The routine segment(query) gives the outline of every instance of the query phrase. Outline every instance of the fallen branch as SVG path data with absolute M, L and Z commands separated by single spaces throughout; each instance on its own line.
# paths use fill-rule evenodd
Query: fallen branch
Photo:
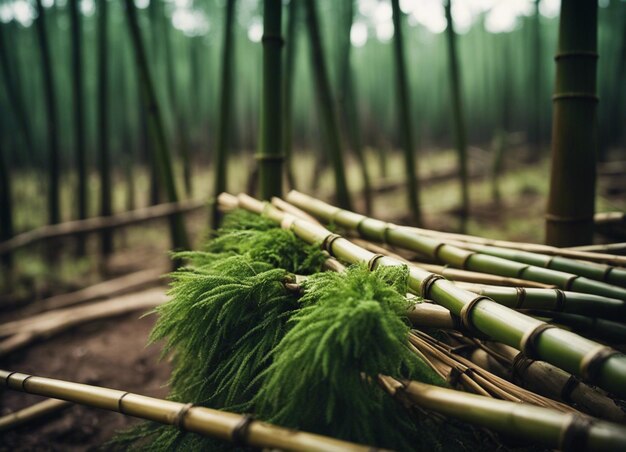
M 36 421 L 70 407 L 72 403 L 64 400 L 54 399 L 48 399 L 41 402 L 18 411 L 11 413 L 0 418 L 0 432 L 15 428 L 30 422 Z

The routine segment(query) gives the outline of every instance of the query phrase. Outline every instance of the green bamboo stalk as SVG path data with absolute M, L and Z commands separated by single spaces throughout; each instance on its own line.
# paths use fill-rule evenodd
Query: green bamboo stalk
M 282 151 L 281 135 L 282 119 L 281 52 L 283 43 L 281 26 L 282 14 L 282 5 L 281 0 L 264 0 L 263 21 L 263 86 L 261 104 L 260 150 L 257 156 L 259 175 L 259 193 L 261 198 L 267 200 L 274 196 L 282 196 L 283 169 L 284 157 Z
M 413 230 L 340 209 L 298 192 L 292 191 L 287 196 L 288 201 L 316 217 L 357 232 L 362 236 L 370 240 L 383 241 L 392 245 L 408 249 L 436 259 L 454 267 L 509 277 L 514 277 L 554 285 L 562 289 L 613 298 L 626 301 L 626 289 L 580 276 L 576 274 L 559 271 L 513 261 L 475 251 L 465 250 L 439 239 L 420 235 Z
M 538 309 L 531 309 L 522 311 L 529 315 L 536 317 L 554 324 L 563 325 L 569 329 L 579 334 L 613 344 L 626 344 L 626 325 L 622 323 L 609 320 L 589 317 L 570 313 L 545 311 Z
M 360 134 L 359 115 L 356 99 L 356 89 L 355 76 L 351 59 L 351 32 L 354 15 L 354 6 L 355 0 L 348 0 L 345 4 L 345 10 L 340 15 L 341 45 L 338 54 L 338 74 L 339 78 L 338 101 L 339 109 L 351 145 L 358 162 L 363 184 L 362 192 L 365 205 L 365 212 L 369 214 L 372 210 L 372 192 L 368 166 Z
M 394 51 L 396 67 L 396 77 L 398 116 L 398 125 L 404 151 L 406 177 L 408 194 L 408 208 L 412 221 L 419 226 L 422 222 L 422 217 L 419 199 L 418 167 L 414 155 L 413 131 L 412 124 L 410 106 L 411 99 L 407 79 L 403 42 L 401 13 L 398 0 L 391 0 L 394 29 Z
M 541 29 L 541 19 L 539 10 L 540 4 L 540 0 L 534 0 L 534 13 L 532 19 L 532 32 L 531 36 L 532 62 L 528 67 L 530 74 L 529 80 L 531 81 L 531 111 L 530 132 L 529 136 L 530 140 L 532 158 L 535 162 L 540 158 L 541 152 L 542 98 L 541 92 L 542 82 L 542 72 L 538 69 L 543 67 L 542 60 Z
M 160 179 L 166 191 L 169 202 L 178 202 L 178 198 L 173 173 L 170 154 L 168 147 L 162 120 L 156 97 L 156 94 L 151 76 L 138 22 L 136 7 L 133 0 L 125 0 L 126 12 L 127 19 L 141 84 L 142 96 L 145 106 L 149 131 L 152 142 L 154 159 L 158 167 Z M 178 212 L 170 217 L 170 230 L 173 248 L 189 248 L 189 243 L 182 215 Z
M 107 0 L 99 0 L 97 9 L 98 13 L 97 35 L 98 45 L 98 145 L 99 166 L 101 183 L 100 198 L 100 215 L 105 217 L 112 215 L 112 194 L 109 149 L 109 143 L 108 90 L 109 79 L 108 68 L 108 41 L 109 37 L 108 24 L 108 9 Z M 109 256 L 113 251 L 113 239 L 112 230 L 104 229 L 101 234 L 101 249 L 103 256 Z
M 464 248 L 505 259 L 545 268 L 572 273 L 592 279 L 605 282 L 611 284 L 626 287 L 626 269 L 607 265 L 590 263 L 568 258 L 524 251 L 488 246 L 473 244 L 468 244 L 464 242 L 454 242 L 455 245 Z
M 8 50 L 9 42 L 7 42 L 4 35 L 5 31 L 5 24 L 0 25 L 0 64 L 4 81 L 5 91 L 8 98 L 27 151 L 30 154 L 31 158 L 35 156 L 35 148 L 30 123 L 27 118 L 21 85 L 19 79 L 11 69 L 12 66 L 9 60 Z
M 293 152 L 293 84 L 295 68 L 297 39 L 297 27 L 299 8 L 299 2 L 295 1 L 290 1 L 288 9 L 288 15 L 286 37 L 285 60 L 283 78 L 283 116 L 282 139 L 283 153 L 285 160 L 285 167 L 288 185 L 292 189 L 296 188 L 296 181 L 294 176 L 292 156 Z
M 561 4 L 558 51 L 556 58 L 556 74 L 553 115 L 552 162 L 548 203 L 546 218 L 546 243 L 557 246 L 573 246 L 591 243 L 593 238 L 595 201 L 597 137 L 596 117 L 597 102 L 596 89 L 597 37 L 597 0 L 582 2 L 564 0 Z
M 176 127 L 177 141 L 180 151 L 183 168 L 183 177 L 185 189 L 187 196 L 191 196 L 193 192 L 192 179 L 191 162 L 189 144 L 189 127 L 186 123 L 183 113 L 181 104 L 178 100 L 177 89 L 177 79 L 175 71 L 175 62 L 172 52 L 172 34 L 173 30 L 169 19 L 161 7 L 159 21 L 162 25 L 161 29 L 163 34 L 165 55 L 164 56 L 166 72 L 167 90 L 169 98 L 169 102 Z
M 11 174 L 4 153 L 4 144 L 0 142 L 0 241 L 4 242 L 12 238 L 14 234 L 13 207 L 12 197 Z M 11 253 L 7 253 L 2 256 L 2 262 L 5 267 L 11 270 L 13 262 L 13 257 Z
M 227 180 L 227 167 L 229 139 L 232 123 L 231 111 L 232 103 L 232 89 L 234 46 L 233 37 L 234 39 L 233 26 L 236 0 L 226 2 L 226 12 L 225 16 L 221 68 L 219 111 L 217 122 L 215 154 L 213 198 L 209 221 L 211 229 L 217 229 L 221 222 L 221 216 L 217 204 L 217 196 L 226 190 Z
M 321 40 L 319 22 L 315 2 L 311 0 L 305 0 L 305 5 L 311 55 L 311 63 L 314 74 L 314 81 L 316 89 L 316 97 L 319 105 L 320 121 L 323 125 L 328 142 L 328 155 L 333 163 L 336 195 L 338 204 L 346 208 L 350 208 L 351 201 L 344 170 L 343 153 L 336 112 L 334 106 L 323 47 Z
M 487 335 L 495 340 L 524 351 L 531 357 L 535 356 L 562 369 L 580 376 L 621 397 L 626 396 L 626 356 L 613 350 L 568 331 L 557 328 L 546 329 L 545 323 L 498 304 L 488 298 L 460 289 L 450 282 L 434 274 L 410 265 L 409 288 L 424 298 L 431 299 L 460 317 L 465 328 Z M 238 200 L 240 207 L 263 215 L 291 230 L 299 237 L 309 243 L 320 243 L 333 257 L 349 263 L 366 263 L 370 269 L 388 265 L 403 265 L 401 261 L 385 256 L 372 253 L 329 231 L 323 227 L 286 214 L 269 204 L 260 202 L 246 195 L 239 195 Z M 362 216 L 345 212 L 340 216 L 361 222 Z M 388 237 L 393 230 L 387 230 Z M 341 219 L 335 214 L 335 220 Z
M 243 445 L 255 446 L 261 448 L 295 451 L 302 450 L 336 452 L 344 451 L 353 452 L 367 452 L 372 448 L 320 435 L 287 429 L 264 422 L 248 418 L 239 414 L 149 397 L 124 391 L 7 371 L 0 370 L 0 384 L 6 388 L 26 393 L 66 400 L 83 405 L 116 412 L 176 427 L 184 431 L 192 432 L 226 441 L 234 441 L 238 438 Z
M 428 385 L 414 381 L 400 381 L 387 377 L 381 377 L 383 384 L 391 394 L 424 409 L 429 410 L 466 422 L 518 437 L 539 442 L 550 448 L 566 450 L 573 448 L 582 450 L 607 451 L 619 450 L 626 446 L 626 430 L 620 425 L 585 417 L 578 414 L 563 413 L 555 410 L 496 399 Z
M 48 188 L 48 224 L 55 224 L 60 222 L 60 160 L 58 127 L 57 104 L 54 77 L 48 40 L 45 9 L 42 4 L 42 0 L 36 0 L 37 14 L 37 18 L 35 24 L 39 46 L 43 75 L 47 128 L 47 137 L 49 157 L 48 168 L 49 185 Z
M 78 179 L 77 194 L 77 218 L 80 220 L 87 218 L 88 214 L 87 179 L 86 144 L 84 117 L 84 94 L 82 42 L 84 37 L 82 31 L 82 15 L 79 9 L 79 4 L 78 0 L 70 0 L 69 5 L 71 29 L 72 69 L 73 87 L 74 115 L 73 119 L 74 125 L 75 141 L 74 145 Z M 85 255 L 85 236 L 77 236 L 77 250 L 79 255 Z
M 470 211 L 468 164 L 465 123 L 463 111 L 460 76 L 456 45 L 456 38 L 451 11 L 451 0 L 446 0 L 444 6 L 447 23 L 446 31 L 451 89 L 452 114 L 454 123 L 456 144 L 459 162 L 459 170 L 461 186 L 461 198 L 462 200 L 460 213 L 462 229 L 466 230 L 466 224 Z

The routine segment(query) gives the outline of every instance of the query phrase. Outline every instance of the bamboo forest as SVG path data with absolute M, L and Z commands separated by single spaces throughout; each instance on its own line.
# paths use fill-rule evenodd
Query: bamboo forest
M 211 451 L 215 450 L 356 451 L 626 451 L 626 0 L 0 0 L 0 451 Z

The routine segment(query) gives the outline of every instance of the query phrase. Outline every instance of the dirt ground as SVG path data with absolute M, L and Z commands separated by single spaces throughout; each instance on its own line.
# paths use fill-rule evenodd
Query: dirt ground
M 167 393 L 166 385 L 169 375 L 169 364 L 159 360 L 160 348 L 158 344 L 146 346 L 147 338 L 156 318 L 152 315 L 139 320 L 140 313 L 135 312 L 120 318 L 88 324 L 41 343 L 28 347 L 25 351 L 16 353 L 2 361 L 1 368 L 25 373 L 114 388 L 149 396 L 164 397 Z M 80 451 L 93 450 L 113 436 L 117 430 L 126 428 L 139 420 L 113 412 L 79 406 L 73 406 L 36 424 L 30 424 L 8 432 L 0 432 L 0 451 Z M 0 413 L 4 415 L 41 401 L 43 397 L 5 390 L 0 393 Z

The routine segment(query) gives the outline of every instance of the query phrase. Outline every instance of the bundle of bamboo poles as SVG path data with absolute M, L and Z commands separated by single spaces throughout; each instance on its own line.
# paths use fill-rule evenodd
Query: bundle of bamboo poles
M 556 433 L 549 433 L 558 422 L 550 420 L 551 416 L 568 419 L 567 423 L 574 430 L 583 429 L 581 448 L 602 449 L 608 445 L 597 439 L 607 433 L 593 433 L 582 424 L 598 426 L 598 420 L 582 415 L 580 411 L 622 424 L 625 418 L 613 398 L 626 396 L 626 357 L 607 346 L 516 311 L 477 293 L 482 287 L 473 282 L 463 283 L 472 293 L 441 277 L 445 267 L 412 263 L 386 248 L 393 244 L 393 231 L 408 230 L 333 207 L 293 191 L 286 199 L 292 204 L 276 199 L 264 203 L 244 195 L 220 195 L 220 204 L 227 209 L 239 207 L 266 216 L 310 243 L 318 243 L 332 256 L 344 263 L 366 263 L 371 271 L 379 266 L 408 264 L 410 268 L 409 288 L 423 298 L 406 315 L 417 329 L 409 337 L 410 348 L 437 371 L 460 389 L 476 393 L 471 395 L 445 389 L 428 387 L 416 382 L 402 382 L 381 375 L 381 385 L 403 402 L 505 433 L 523 435 L 552 447 L 566 448 L 572 445 L 561 424 L 561 442 L 552 440 Z M 591 315 L 595 306 L 623 316 L 624 300 L 560 289 L 514 276 L 502 276 L 495 272 L 497 277 L 504 280 L 503 286 L 492 285 L 498 289 L 511 289 L 520 296 L 529 296 L 528 305 L 548 303 L 558 296 L 561 310 L 568 303 L 571 308 L 587 306 L 586 314 Z M 495 344 L 508 350 L 507 360 L 498 360 L 499 368 L 489 367 L 479 355 L 488 347 L 483 344 Z M 317 219 L 358 232 L 365 239 L 359 241 L 362 247 L 323 227 Z M 422 332 L 424 328 L 447 330 L 454 346 L 447 345 Z M 615 442 L 609 447 L 621 447 L 626 429 L 610 424 L 614 429 L 604 438 Z M 456 280 L 495 276 L 485 272 L 461 272 Z M 521 412 L 498 411 L 508 403 L 515 405 Z M 443 256 L 454 256 L 455 248 L 450 244 Z M 550 269 L 544 269 L 548 279 L 555 276 Z M 531 268 L 530 275 L 540 274 L 539 270 Z M 369 243 L 367 239 L 378 242 L 385 246 Z M 494 265 L 504 258 L 497 258 Z

